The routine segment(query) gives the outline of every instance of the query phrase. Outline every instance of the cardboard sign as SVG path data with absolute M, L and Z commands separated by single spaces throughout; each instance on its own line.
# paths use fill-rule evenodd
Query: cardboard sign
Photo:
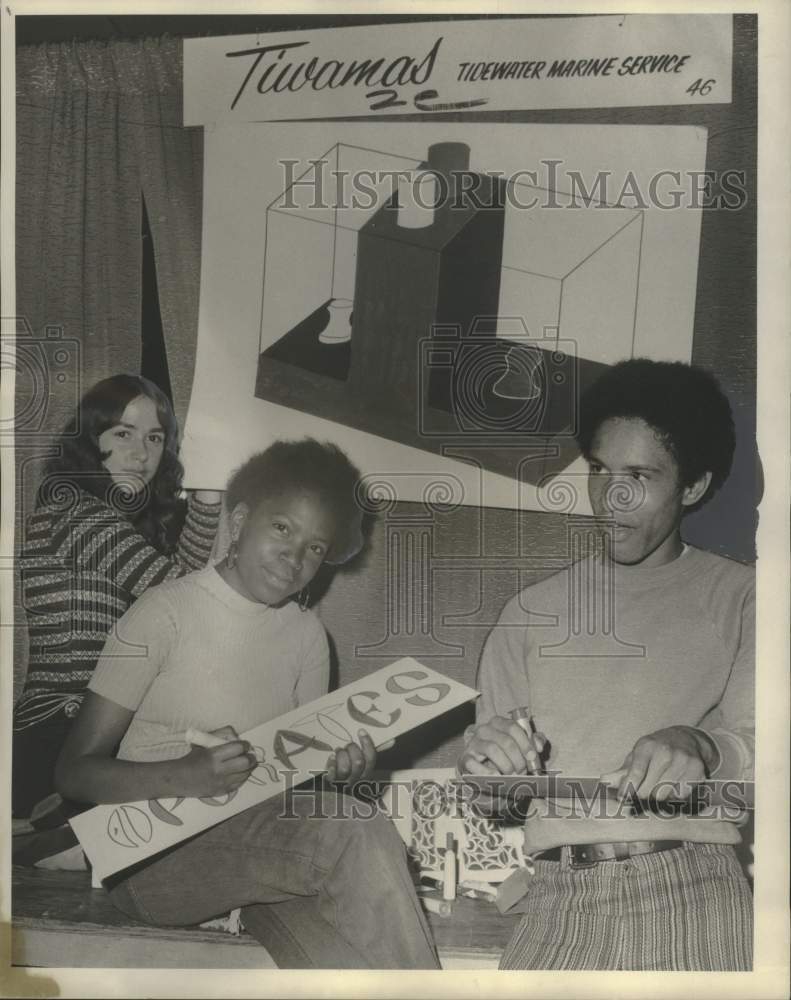
M 486 20 L 485 24 L 443 21 L 259 33 L 255 35 L 189 39 L 184 42 L 184 125 L 219 123 L 458 112 L 669 105 L 731 102 L 732 24 L 731 15 L 668 14 Z
M 128 867 L 326 770 L 327 757 L 336 747 L 355 741 L 359 728 L 366 729 L 377 747 L 437 716 L 478 696 L 477 691 L 424 666 L 412 658 L 403 658 L 366 677 L 241 734 L 254 747 L 260 763 L 242 787 L 223 796 L 196 798 L 173 797 L 120 804 L 100 805 L 69 820 L 99 879 Z

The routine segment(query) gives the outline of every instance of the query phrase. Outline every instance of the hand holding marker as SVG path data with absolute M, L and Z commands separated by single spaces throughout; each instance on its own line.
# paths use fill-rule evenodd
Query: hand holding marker
M 544 736 L 534 732 L 529 709 L 524 706 L 512 710 L 508 716 L 495 716 L 486 723 L 477 727 L 469 744 L 465 749 L 462 764 L 462 772 L 494 775 L 518 773 L 537 774 L 543 773 L 540 755 L 546 742 Z M 465 758 L 475 761 L 477 765 L 474 769 L 465 762 Z M 515 732 L 516 726 L 520 732 Z
M 369 775 L 375 767 L 377 750 L 370 736 L 363 728 L 358 731 L 360 745 L 351 743 L 339 748 L 331 754 L 328 760 L 326 778 L 332 783 L 344 783 L 353 782 Z M 184 735 L 185 742 L 205 748 L 213 748 L 240 739 L 231 727 L 223 727 L 229 737 L 223 738 L 215 733 L 208 733 L 192 728 L 187 729 Z M 248 747 L 248 756 L 253 759 L 253 770 L 263 762 L 262 752 L 242 739 L 241 743 Z M 379 747 L 380 751 L 394 747 L 395 741 L 391 739 Z
M 213 733 L 209 733 L 189 727 L 184 734 L 184 742 L 197 746 L 208 749 L 224 745 L 235 740 L 239 740 L 244 743 L 234 732 L 231 736 L 230 727 L 227 727 L 229 732 L 229 737 L 222 737 Z M 249 755 L 253 756 L 259 764 L 261 761 L 255 748 L 250 745 Z
M 540 755 L 543 750 L 543 739 L 536 734 L 530 712 L 527 707 L 513 708 L 509 714 L 525 732 L 529 739 L 531 747 L 526 759 L 528 767 L 528 774 L 543 774 L 543 769 Z
M 248 741 L 241 739 L 231 726 L 225 726 L 210 734 L 190 728 L 181 737 L 190 747 L 189 753 L 173 762 L 178 774 L 178 788 L 181 795 L 187 797 L 201 797 L 227 794 L 236 790 L 249 778 L 260 763 Z

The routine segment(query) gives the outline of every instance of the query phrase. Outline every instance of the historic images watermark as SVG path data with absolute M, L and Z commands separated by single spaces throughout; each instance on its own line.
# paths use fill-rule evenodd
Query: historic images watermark
M 638 798 L 635 787 L 628 787 L 620 797 L 614 788 L 593 779 L 567 776 L 553 770 L 541 775 L 464 776 L 444 782 L 407 780 L 392 781 L 375 777 L 360 780 L 350 789 L 338 786 L 339 790 L 354 793 L 339 797 L 326 795 L 327 786 L 321 784 L 322 772 L 314 772 L 314 782 L 294 785 L 295 772 L 283 771 L 284 795 L 281 817 L 287 819 L 306 815 L 294 809 L 295 798 L 311 803 L 311 819 L 370 819 L 382 811 L 395 820 L 405 820 L 414 815 L 423 820 L 437 820 L 444 815 L 462 815 L 466 812 L 497 823 L 521 823 L 532 816 L 570 820 L 617 819 L 647 817 L 672 820 L 686 816 L 735 822 L 753 807 L 753 784 L 736 780 L 709 780 L 686 786 L 680 782 L 660 781 L 649 798 Z M 433 795 L 414 795 L 418 788 L 424 791 L 430 784 Z M 387 790 L 387 805 L 382 801 Z
M 616 176 L 612 171 L 602 170 L 587 175 L 559 159 L 541 159 L 538 169 L 526 169 L 507 174 L 503 171 L 488 170 L 485 176 L 472 170 L 454 170 L 447 174 L 429 167 L 414 169 L 340 169 L 325 158 L 304 160 L 283 158 L 279 160 L 283 181 L 283 194 L 277 205 L 280 210 L 352 209 L 370 211 L 385 198 L 395 197 L 400 183 L 409 183 L 418 175 L 421 180 L 431 176 L 433 184 L 415 183 L 411 185 L 411 196 L 419 208 L 464 210 L 508 207 L 516 210 L 610 208 L 677 210 L 684 209 L 739 211 L 747 205 L 746 174 L 744 170 L 729 169 L 724 171 L 658 169 L 645 182 L 631 170 Z M 486 183 L 485 178 L 495 178 L 499 183 Z

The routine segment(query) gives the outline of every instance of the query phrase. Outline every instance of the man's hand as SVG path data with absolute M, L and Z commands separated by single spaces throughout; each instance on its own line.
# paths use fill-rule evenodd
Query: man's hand
M 375 768 L 377 751 L 371 738 L 365 730 L 361 729 L 358 733 L 360 744 L 352 742 L 343 747 L 338 749 L 329 757 L 327 766 L 326 779 L 329 783 L 346 784 L 352 784 L 360 779 L 369 777 Z M 392 741 L 381 748 L 386 749 L 392 745 Z
M 495 715 L 485 723 L 474 727 L 458 762 L 459 774 L 521 774 L 538 772 L 541 767 L 540 754 L 543 750 L 546 742 L 542 734 L 531 736 L 514 719 Z
M 716 751 L 691 728 L 684 726 L 672 726 L 641 737 L 637 741 L 619 769 L 601 776 L 602 781 L 617 788 L 618 797 L 622 799 L 628 790 L 633 791 L 639 799 L 653 798 L 658 801 L 670 798 L 686 799 L 692 794 L 692 783 L 703 781 L 716 762 Z

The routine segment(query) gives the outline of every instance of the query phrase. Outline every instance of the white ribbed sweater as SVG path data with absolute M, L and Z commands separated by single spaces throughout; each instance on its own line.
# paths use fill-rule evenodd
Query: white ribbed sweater
M 143 761 L 174 759 L 190 751 L 182 736 L 188 727 L 209 731 L 231 724 L 239 734 L 327 693 L 329 661 L 326 633 L 313 611 L 302 612 L 292 600 L 279 608 L 251 602 L 231 589 L 212 565 L 179 580 L 151 589 L 125 614 L 105 646 L 89 686 L 91 690 L 136 713 L 117 752 L 120 759 Z

